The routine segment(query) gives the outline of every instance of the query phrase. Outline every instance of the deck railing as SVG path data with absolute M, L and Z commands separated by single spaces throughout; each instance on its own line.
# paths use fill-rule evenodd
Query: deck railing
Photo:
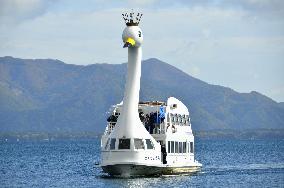
M 165 127 L 166 123 L 165 122 L 161 122 L 163 123 L 157 124 L 154 125 L 153 134 L 165 134 L 166 132 L 166 125 Z M 113 130 L 115 126 L 116 122 L 108 122 L 107 127 L 105 131 L 105 135 L 109 135 Z

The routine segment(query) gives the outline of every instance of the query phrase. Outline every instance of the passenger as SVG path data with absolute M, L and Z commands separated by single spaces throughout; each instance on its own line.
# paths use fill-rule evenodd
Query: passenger
M 161 123 L 163 123 L 165 119 L 165 117 L 162 117 L 161 119 Z
M 161 146 L 161 150 L 163 162 L 163 164 L 167 164 L 167 159 L 166 161 L 167 154 L 165 144 L 162 144 Z
M 150 132 L 149 127 L 150 129 L 150 119 L 149 114 L 146 114 L 145 121 L 145 127 L 148 132 Z
M 113 115 L 112 115 L 108 117 L 107 120 L 109 122 L 117 122 L 117 116 Z
M 139 115 L 139 117 L 142 123 L 144 124 L 145 122 L 145 116 L 143 112 L 140 112 Z
M 155 114 L 151 112 L 150 115 L 150 134 L 153 134 L 153 131 L 155 127 L 155 125 L 154 125 L 156 120 L 154 119 L 156 119 Z
M 159 116 L 156 111 L 153 116 L 154 116 L 154 122 L 157 124 L 159 124 Z
M 165 113 L 164 108 L 162 105 L 160 108 L 159 114 L 160 122 L 163 123 L 165 118 Z

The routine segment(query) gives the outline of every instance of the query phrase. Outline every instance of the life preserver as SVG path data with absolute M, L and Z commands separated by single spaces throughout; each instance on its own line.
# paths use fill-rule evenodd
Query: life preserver
M 176 128 L 173 124 L 172 126 L 172 132 L 174 133 L 176 129 Z M 169 124 L 166 129 L 167 133 L 168 132 L 168 128 L 171 126 Z
M 176 132 L 176 128 L 173 124 L 172 126 L 172 133 L 175 133 Z
M 166 129 L 166 133 L 167 132 L 170 125 L 168 125 Z

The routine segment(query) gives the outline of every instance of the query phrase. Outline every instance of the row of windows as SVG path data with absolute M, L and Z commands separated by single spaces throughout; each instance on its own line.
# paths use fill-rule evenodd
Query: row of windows
M 170 114 L 171 121 L 173 124 L 186 125 L 191 125 L 189 124 L 190 120 L 189 115 L 171 114 L 173 113 Z
M 168 141 L 168 153 L 194 153 L 193 142 L 182 142 L 172 141 Z
M 131 143 L 131 139 L 125 138 L 119 139 L 113 138 L 109 138 L 105 146 L 105 150 L 115 150 L 116 148 L 116 142 L 118 139 L 118 149 L 130 149 Z M 137 149 L 145 149 L 145 147 L 143 139 L 134 138 L 134 148 Z M 154 147 L 152 141 L 149 139 L 145 139 L 146 148 L 149 149 L 154 149 Z

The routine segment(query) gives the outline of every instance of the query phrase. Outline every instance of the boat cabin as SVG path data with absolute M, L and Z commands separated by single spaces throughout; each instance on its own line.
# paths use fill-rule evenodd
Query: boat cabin
M 184 164 L 190 162 L 188 161 L 194 162 L 194 137 L 192 133 L 189 111 L 185 105 L 175 98 L 172 97 L 168 99 L 167 103 L 158 101 L 139 102 L 138 109 L 139 117 L 145 128 L 150 134 L 160 145 L 161 155 L 159 156 L 153 156 L 145 157 L 146 160 L 160 160 L 162 164 Z M 151 139 L 145 139 L 133 138 L 135 139 L 123 138 L 118 139 L 110 138 L 106 139 L 111 133 L 115 126 L 118 118 L 122 109 L 123 104 L 121 103 L 112 107 L 111 113 L 107 119 L 107 126 L 104 133 L 105 143 L 102 142 L 102 147 L 104 151 L 115 150 L 147 150 L 155 149 Z

